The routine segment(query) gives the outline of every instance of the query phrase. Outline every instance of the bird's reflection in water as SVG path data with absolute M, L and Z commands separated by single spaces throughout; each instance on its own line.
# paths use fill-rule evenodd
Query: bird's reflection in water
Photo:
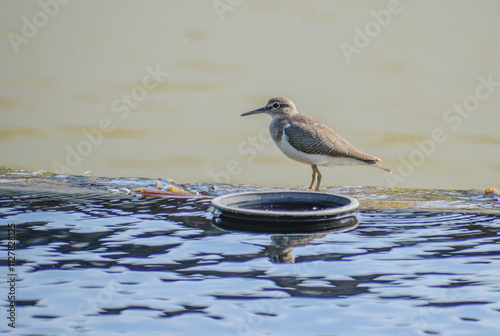
M 273 226 L 273 222 L 269 222 L 265 225 L 257 225 L 244 221 L 239 222 L 238 220 L 225 218 L 220 216 L 216 217 L 212 220 L 212 225 L 220 230 L 236 232 L 246 232 L 271 234 L 271 245 L 264 246 L 266 254 L 273 263 L 295 263 L 295 258 L 292 253 L 295 247 L 308 245 L 314 239 L 323 237 L 328 234 L 347 232 L 356 228 L 359 223 L 356 216 L 352 215 L 318 223 L 313 221 L 309 223 L 305 222 L 301 225 L 294 223 L 293 228 L 294 232 L 290 232 L 292 227 L 284 224 L 283 222 Z M 314 232 L 307 232 L 309 231 L 313 228 Z
M 274 263 L 295 263 L 295 258 L 292 253 L 295 247 L 308 245 L 310 242 L 316 238 L 320 238 L 326 235 L 328 233 L 323 233 L 319 234 L 296 234 L 274 235 L 270 236 L 272 241 L 270 245 L 265 248 L 266 252 L 270 259 Z
M 272 263 L 295 263 L 295 258 L 293 255 L 293 251 L 295 247 L 307 245 L 317 238 L 322 238 L 328 234 L 346 232 L 355 229 L 359 223 L 355 216 L 351 216 L 340 220 L 337 220 L 341 226 L 336 228 L 323 231 L 306 234 L 302 233 L 286 234 L 275 234 L 271 235 L 271 244 L 265 247 L 266 255 L 268 255 Z

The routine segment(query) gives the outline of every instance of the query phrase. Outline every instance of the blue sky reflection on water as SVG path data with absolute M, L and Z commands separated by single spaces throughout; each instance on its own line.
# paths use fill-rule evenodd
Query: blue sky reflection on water
M 22 176 L 3 178 L 0 188 L 1 227 L 14 222 L 17 230 L 18 313 L 16 330 L 24 334 L 111 334 L 134 335 L 138 333 L 188 335 L 203 333 L 207 335 L 271 334 L 308 335 L 336 334 L 345 335 L 417 335 L 423 333 L 496 335 L 500 308 L 498 304 L 499 232 L 498 200 L 460 191 L 412 191 L 403 190 L 378 200 L 384 194 L 381 190 L 366 188 L 340 188 L 333 191 L 359 197 L 362 205 L 356 215 L 360 225 L 353 230 L 339 233 L 319 232 L 311 234 L 262 234 L 223 231 L 213 226 L 210 220 L 209 199 L 148 198 L 105 192 L 114 183 L 126 186 L 153 185 L 155 180 L 85 178 L 68 176 L 36 177 L 30 172 Z M 237 192 L 252 188 L 221 186 L 220 192 Z M 192 184 L 193 189 L 206 192 L 207 185 Z M 414 201 L 404 208 L 401 204 L 410 198 Z M 433 207 L 438 201 L 440 210 Z

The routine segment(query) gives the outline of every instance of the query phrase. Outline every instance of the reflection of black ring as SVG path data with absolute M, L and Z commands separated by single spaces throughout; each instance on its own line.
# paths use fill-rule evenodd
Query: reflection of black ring
M 212 221 L 212 225 L 220 229 L 228 231 L 235 231 L 267 233 L 317 233 L 321 232 L 330 233 L 338 233 L 352 230 L 357 227 L 359 223 L 356 216 L 352 215 L 348 215 L 331 220 L 322 219 L 322 220 L 302 222 L 290 222 L 280 221 L 276 222 L 270 221 L 258 221 L 237 219 L 225 217 L 224 215 L 215 215 Z

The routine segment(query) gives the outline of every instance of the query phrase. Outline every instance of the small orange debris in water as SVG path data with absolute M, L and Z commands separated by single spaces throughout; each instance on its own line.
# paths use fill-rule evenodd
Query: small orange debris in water
M 496 188 L 490 188 L 486 190 L 485 189 L 485 194 L 491 196 L 500 196 L 500 189 Z
M 169 185 L 167 190 L 171 192 L 183 194 L 192 194 L 192 193 L 186 190 L 175 187 L 171 185 Z
M 164 187 L 158 187 L 158 181 L 156 185 L 155 185 L 159 190 L 153 189 L 137 188 L 133 190 L 135 192 L 144 196 L 157 197 L 165 196 L 185 198 L 209 199 L 213 198 L 212 196 L 202 195 L 197 193 L 193 193 L 183 189 L 169 185 L 167 190 L 161 190 Z

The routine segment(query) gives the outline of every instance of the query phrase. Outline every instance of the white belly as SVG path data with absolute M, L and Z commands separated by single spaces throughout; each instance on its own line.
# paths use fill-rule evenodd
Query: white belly
M 333 167 L 343 165 L 360 165 L 364 164 L 363 162 L 352 158 L 348 158 L 342 157 L 337 158 L 325 155 L 319 154 L 311 154 L 305 153 L 298 151 L 293 147 L 289 144 L 287 135 L 283 133 L 280 141 L 276 143 L 280 150 L 288 157 L 294 160 L 307 164 L 312 165 Z

